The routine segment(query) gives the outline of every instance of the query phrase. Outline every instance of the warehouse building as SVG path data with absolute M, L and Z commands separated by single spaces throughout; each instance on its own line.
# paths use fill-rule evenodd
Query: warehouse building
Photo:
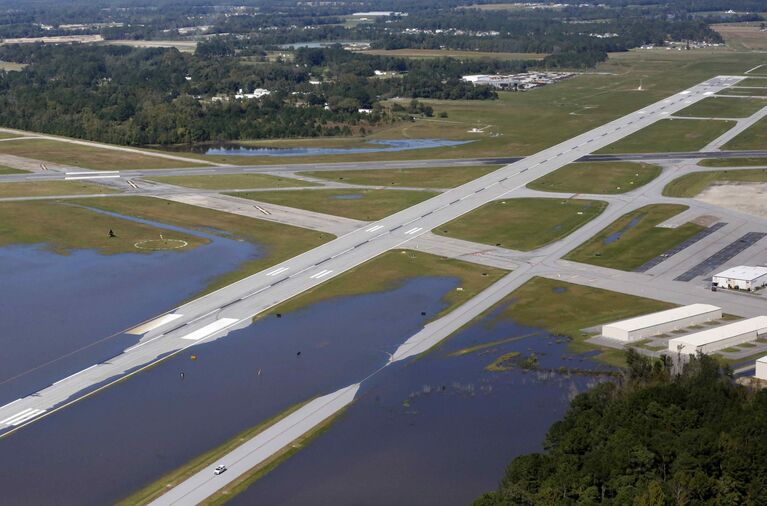
M 762 380 L 767 380 L 767 356 L 759 358 L 756 362 L 756 366 L 755 377 Z
M 685 336 L 668 340 L 668 348 L 669 352 L 678 353 L 695 354 L 699 352 L 710 353 L 743 343 L 754 341 L 759 337 L 767 334 L 767 316 L 759 316 L 710 329 Z
M 736 266 L 714 275 L 712 278 L 712 285 L 720 288 L 735 289 L 749 291 L 754 291 L 766 285 L 767 285 L 767 267 L 755 266 Z
M 693 304 L 608 324 L 602 327 L 602 336 L 626 342 L 638 340 L 721 318 L 722 314 L 721 308 L 706 304 Z

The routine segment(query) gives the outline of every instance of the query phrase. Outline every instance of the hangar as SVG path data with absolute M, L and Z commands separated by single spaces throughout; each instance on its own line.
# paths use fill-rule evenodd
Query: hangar
M 767 334 L 767 316 L 758 316 L 729 324 L 669 340 L 668 345 L 668 351 L 678 353 L 695 354 L 699 352 L 710 353 L 743 343 L 753 341 L 762 336 Z
M 623 341 L 633 341 L 657 335 L 713 320 L 720 319 L 722 315 L 722 309 L 716 306 L 705 304 L 692 304 L 625 320 L 607 324 L 602 327 L 602 336 Z
M 762 380 L 767 380 L 767 356 L 759 358 L 756 362 L 756 366 L 755 377 Z
M 755 266 L 736 266 L 716 274 L 712 278 L 712 286 L 723 288 L 753 291 L 767 285 L 767 267 Z

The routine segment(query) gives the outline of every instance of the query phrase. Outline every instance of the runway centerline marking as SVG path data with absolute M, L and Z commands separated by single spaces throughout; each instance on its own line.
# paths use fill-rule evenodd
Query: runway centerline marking
M 266 276 L 275 276 L 286 271 L 290 269 L 289 267 L 280 267 L 266 274 Z
M 415 227 L 405 232 L 405 235 L 411 235 L 416 233 L 422 230 L 424 228 L 420 227 Z
M 332 273 L 334 271 L 330 270 L 324 270 L 322 271 L 311 276 L 310 275 L 310 279 L 320 279 Z

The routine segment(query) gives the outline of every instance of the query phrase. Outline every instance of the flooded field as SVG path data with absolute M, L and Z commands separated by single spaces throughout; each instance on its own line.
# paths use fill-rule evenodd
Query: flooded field
M 0 465 L 15 472 L 0 474 L 5 504 L 111 504 L 221 443 L 296 404 L 360 380 L 384 365 L 398 345 L 420 329 L 429 318 L 445 307 L 441 297 L 457 286 L 455 278 L 416 278 L 391 291 L 326 301 L 283 316 L 267 318 L 216 341 L 194 347 L 195 361 L 184 353 L 0 441 Z
M 277 157 L 304 156 L 335 155 L 383 152 L 396 152 L 409 150 L 446 147 L 464 144 L 473 141 L 458 141 L 439 139 L 397 139 L 395 140 L 371 140 L 366 142 L 367 145 L 377 145 L 377 146 L 354 148 L 321 148 L 317 147 L 297 148 L 283 148 L 249 147 L 232 144 L 219 147 L 211 147 L 205 150 L 206 155 L 262 156 Z
M 328 431 L 234 499 L 232 504 L 355 504 L 378 505 L 403 504 L 468 504 L 484 492 L 495 488 L 507 464 L 514 456 L 539 450 L 549 426 L 562 417 L 572 396 L 609 377 L 596 373 L 605 369 L 585 356 L 570 356 L 563 341 L 538 330 L 519 326 L 510 321 L 497 321 L 492 315 L 460 333 L 427 356 L 383 371 L 364 384 L 360 397 Z
M 213 279 L 235 269 L 244 261 L 260 257 L 262 253 L 256 245 L 211 234 L 115 215 L 120 217 L 208 239 L 209 243 L 189 251 L 160 251 L 107 255 L 90 250 L 76 250 L 64 255 L 48 251 L 44 245 L 4 247 L 0 249 L 0 339 L 0 405 L 37 390 L 95 363 L 110 358 L 136 342 L 138 337 L 121 333 L 128 328 L 175 306 L 203 290 Z

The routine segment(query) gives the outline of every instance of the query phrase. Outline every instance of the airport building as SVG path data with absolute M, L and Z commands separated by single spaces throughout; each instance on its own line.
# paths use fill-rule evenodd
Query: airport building
M 669 340 L 668 345 L 668 350 L 673 353 L 695 354 L 699 352 L 710 353 L 743 343 L 754 341 L 760 337 L 767 334 L 767 316 L 759 316 L 748 319 Z
M 755 377 L 762 380 L 767 380 L 767 356 L 759 358 L 756 362 L 756 366 Z
M 646 338 L 698 324 L 722 318 L 722 310 L 718 307 L 706 304 L 693 304 L 608 324 L 602 327 L 602 336 L 628 342 Z
M 712 278 L 712 285 L 720 288 L 735 289 L 749 291 L 754 291 L 766 285 L 767 285 L 767 267 L 755 266 L 736 266 L 714 275 Z

